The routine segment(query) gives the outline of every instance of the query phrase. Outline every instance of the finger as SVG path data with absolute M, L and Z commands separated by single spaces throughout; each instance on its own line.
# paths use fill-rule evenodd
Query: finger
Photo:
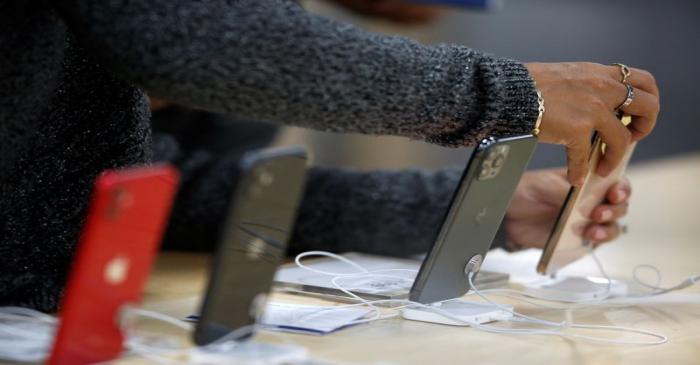
M 628 206 L 627 202 L 626 203 L 614 205 L 610 204 L 602 204 L 598 206 L 593 210 L 591 214 L 591 218 L 594 222 L 599 223 L 607 223 L 615 221 L 626 215 L 628 211 Z
M 607 201 L 613 204 L 619 204 L 627 202 L 631 194 L 631 186 L 626 177 L 620 182 L 615 184 L 607 191 L 606 196 Z
M 611 113 L 600 111 L 596 129 L 599 133 L 603 141 L 607 145 L 605 152 L 596 169 L 597 174 L 604 177 L 608 176 L 620 162 L 624 156 L 626 151 L 632 140 L 631 132 Z
M 637 117 L 632 117 L 632 123 L 628 127 L 632 137 L 632 141 L 636 142 L 641 140 L 648 136 L 651 132 L 656 124 L 657 118 Z
M 659 97 L 659 90 L 655 79 L 651 73 L 645 70 L 636 68 L 630 68 L 630 74 L 627 80 L 628 83 L 637 89 L 640 89 Z M 619 66 L 615 65 L 611 65 L 606 67 L 608 75 L 621 84 L 622 84 L 622 74 Z
M 584 232 L 584 238 L 585 238 L 596 243 L 607 242 L 611 241 L 615 239 L 619 236 L 620 232 L 620 226 L 616 223 L 609 223 L 607 224 L 595 224 L 588 227 L 586 229 Z
M 630 68 L 630 75 L 628 81 L 631 85 L 638 89 L 640 89 L 650 93 L 658 97 L 660 96 L 658 86 L 654 77 L 651 73 L 645 70 L 634 68 Z
M 635 116 L 639 116 L 652 117 L 658 114 L 659 106 L 659 102 L 658 97 L 648 92 L 638 89 L 634 89 L 634 96 L 632 103 L 623 109 L 624 114 Z M 627 88 L 622 84 L 618 84 L 615 88 L 615 96 L 613 103 L 613 109 L 614 109 L 621 105 L 626 100 L 627 94 Z
M 584 182 L 588 169 L 588 161 L 591 149 L 591 145 L 587 137 L 583 139 L 580 138 L 576 141 L 567 146 L 567 164 L 568 168 L 567 175 L 570 184 L 574 186 L 582 186 Z
M 571 186 L 567 177 L 567 170 L 564 168 L 555 168 L 549 169 L 528 172 L 538 179 L 535 186 L 538 188 L 537 192 L 542 198 L 542 202 L 557 205 L 561 205 L 569 191 Z
M 623 113 L 633 116 L 633 121 L 628 127 L 632 134 L 633 140 L 637 141 L 647 136 L 654 129 L 659 112 L 660 106 L 658 96 L 639 88 L 633 86 L 635 94 L 632 103 L 623 109 Z M 623 83 L 607 78 L 601 82 L 601 95 L 605 100 L 606 105 L 612 110 L 616 110 L 626 100 L 627 94 L 627 88 Z
M 658 97 L 643 90 L 636 89 L 635 92 L 635 97 L 630 105 L 623 109 L 624 114 L 633 115 L 633 121 L 628 127 L 628 128 L 632 134 L 633 140 L 637 141 L 647 136 L 654 128 L 657 121 L 659 110 L 659 101 Z

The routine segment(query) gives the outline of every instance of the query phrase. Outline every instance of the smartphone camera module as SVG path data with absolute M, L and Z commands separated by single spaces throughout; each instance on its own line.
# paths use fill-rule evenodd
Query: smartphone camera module
M 510 146 L 504 145 L 498 145 L 491 149 L 483 160 L 481 166 L 478 179 L 481 180 L 486 180 L 495 178 L 499 173 L 504 165 L 507 158 L 509 152 Z

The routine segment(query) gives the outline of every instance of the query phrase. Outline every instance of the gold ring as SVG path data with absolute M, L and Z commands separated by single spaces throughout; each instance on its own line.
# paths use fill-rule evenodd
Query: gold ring
M 631 74 L 631 70 L 630 69 L 627 65 L 620 63 L 614 63 L 611 65 L 618 66 L 620 69 L 620 73 L 621 71 L 622 78 L 621 82 L 626 85 Z

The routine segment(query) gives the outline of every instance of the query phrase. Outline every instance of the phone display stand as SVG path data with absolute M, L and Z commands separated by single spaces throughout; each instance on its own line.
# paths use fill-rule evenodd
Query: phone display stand
M 481 324 L 499 320 L 508 320 L 512 317 L 512 313 L 499 309 L 488 303 L 472 302 L 460 299 L 453 299 L 431 304 L 433 306 L 467 322 L 473 322 Z M 403 319 L 440 324 L 459 326 L 469 326 L 466 323 L 449 318 L 427 308 L 420 307 L 404 308 L 401 312 Z M 503 307 L 513 310 L 513 306 L 503 305 Z
M 214 365 L 220 364 L 225 365 L 277 365 L 297 363 L 301 363 L 309 360 L 309 355 L 307 350 L 300 346 L 280 344 L 270 344 L 251 341 L 235 342 L 232 341 L 213 346 L 207 346 L 197 349 L 190 355 L 190 359 L 195 363 L 202 363 Z
M 596 277 L 556 276 L 552 276 L 541 280 L 525 284 L 524 287 L 524 292 L 536 298 L 544 298 L 564 302 L 575 302 L 601 300 L 608 297 L 626 296 L 628 288 L 625 283 L 617 280 L 612 280 L 609 293 L 607 292 L 608 288 L 608 279 Z

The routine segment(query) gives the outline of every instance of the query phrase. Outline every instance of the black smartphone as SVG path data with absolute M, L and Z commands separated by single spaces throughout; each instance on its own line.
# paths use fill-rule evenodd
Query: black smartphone
M 529 135 L 497 139 L 490 138 L 483 140 L 473 153 L 465 169 L 434 243 L 423 262 L 408 296 L 413 301 L 424 303 L 432 303 L 463 296 L 470 289 L 466 273 L 477 272 L 497 233 L 511 199 L 537 145 L 537 140 L 534 136 Z
M 275 272 L 283 259 L 296 217 L 297 210 L 305 185 L 307 158 L 303 148 L 277 148 L 257 151 L 245 154 L 239 165 L 241 171 L 214 259 L 206 294 L 201 307 L 200 317 L 193 337 L 198 346 L 208 344 L 238 329 L 254 324 L 265 308 L 266 299 L 272 285 Z M 253 331 L 246 331 L 231 340 L 239 340 L 251 336 Z

